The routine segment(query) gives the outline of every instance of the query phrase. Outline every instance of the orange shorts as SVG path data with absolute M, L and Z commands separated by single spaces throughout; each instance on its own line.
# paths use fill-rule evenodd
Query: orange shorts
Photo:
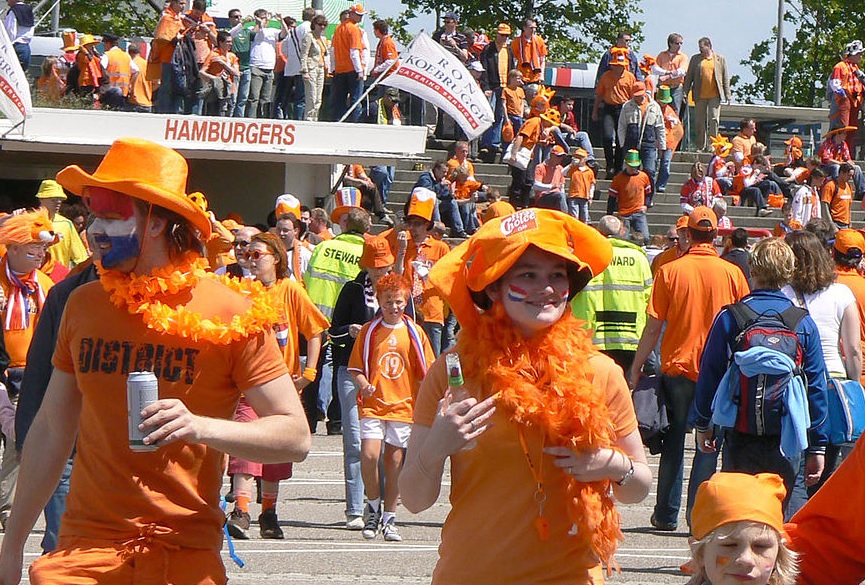
M 225 585 L 227 581 L 224 565 L 218 550 L 179 548 L 161 544 L 156 541 L 127 543 L 67 536 L 60 538 L 57 549 L 35 560 L 29 568 L 30 583 L 34 585 L 62 584 L 69 585 L 148 585 L 159 583 L 175 585 Z

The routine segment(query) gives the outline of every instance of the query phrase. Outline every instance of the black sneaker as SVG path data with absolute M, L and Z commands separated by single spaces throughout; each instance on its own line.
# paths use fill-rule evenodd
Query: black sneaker
M 381 213 L 378 217 L 382 224 L 390 228 L 394 227 L 394 221 L 392 217 L 385 213 Z
M 371 506 L 367 504 L 364 511 L 365 524 L 362 533 L 363 539 L 375 539 L 376 536 L 379 530 L 381 518 L 381 511 L 374 512 Z
M 258 521 L 260 528 L 260 533 L 262 538 L 267 539 L 284 539 L 284 534 L 278 523 L 278 518 L 275 509 L 267 509 L 258 517 Z
M 677 523 L 674 522 L 672 523 L 658 521 L 655 514 L 653 513 L 650 520 L 651 525 L 658 531 L 667 532 L 672 532 L 676 531 L 677 527 Z
M 243 540 L 249 539 L 248 532 L 250 525 L 250 517 L 248 513 L 240 510 L 239 508 L 235 507 L 230 514 L 226 523 L 228 531 L 232 538 Z

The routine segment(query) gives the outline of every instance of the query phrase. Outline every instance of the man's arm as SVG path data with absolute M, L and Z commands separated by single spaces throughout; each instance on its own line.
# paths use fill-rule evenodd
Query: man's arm
M 300 462 L 306 458 L 311 444 L 309 428 L 296 390 L 289 374 L 285 374 L 271 381 L 244 391 L 246 399 L 260 418 L 250 422 L 238 422 L 231 420 L 209 418 L 192 414 L 179 399 L 162 399 L 142 410 L 143 430 L 151 431 L 143 441 L 147 444 L 167 444 L 180 440 L 190 443 L 199 443 L 240 458 L 263 463 Z
M 628 376 L 629 385 L 632 389 L 636 387 L 640 377 L 641 368 L 656 345 L 660 337 L 662 329 L 663 322 L 650 315 L 647 315 L 647 321 L 636 350 L 634 361 Z
M 19 475 L 20 485 L 27 488 L 16 491 L 15 506 L 7 524 L 0 555 L 0 584 L 14 584 L 20 581 L 23 562 L 23 549 L 27 538 L 40 514 L 56 488 L 75 441 L 81 407 L 81 397 L 73 374 L 55 370 L 52 376 L 45 399 L 35 419 L 22 457 Z
M 711 426 L 712 410 L 712 404 L 721 381 L 725 375 L 729 362 L 730 347 L 729 342 L 733 337 L 733 321 L 731 313 L 725 309 L 717 315 L 709 333 L 702 355 L 698 379 L 696 385 L 694 404 L 694 411 L 696 415 L 694 426 L 701 435 L 697 447 L 703 450 L 703 440 L 713 440 L 713 435 Z M 708 452 L 715 452 L 713 446 Z

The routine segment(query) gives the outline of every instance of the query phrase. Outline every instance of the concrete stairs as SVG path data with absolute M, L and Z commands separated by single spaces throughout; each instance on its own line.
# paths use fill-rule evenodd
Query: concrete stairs
M 665 194 L 655 194 L 654 205 L 647 213 L 650 234 L 665 233 L 682 213 L 679 195 L 682 185 L 688 180 L 691 165 L 697 158 L 708 164 L 709 155 L 677 151 L 671 164 L 671 174 Z M 389 209 L 400 217 L 404 206 L 418 177 L 423 171 L 413 170 L 417 163 L 423 164 L 424 170 L 428 170 L 434 160 L 446 160 L 450 156 L 448 151 L 440 148 L 429 148 L 420 159 L 399 161 L 397 166 L 388 204 Z M 735 227 L 773 229 L 782 218 L 779 210 L 767 217 L 755 217 L 757 211 L 752 207 L 735 207 L 728 202 L 728 214 Z M 511 181 L 508 165 L 502 164 L 489 164 L 475 162 L 475 177 L 485 184 L 497 189 L 506 197 Z M 596 198 L 590 207 L 590 218 L 595 221 L 605 214 L 610 181 L 604 178 L 605 172 L 600 170 L 596 190 Z M 853 202 L 853 224 L 860 227 L 865 221 L 865 212 L 861 208 L 860 202 Z M 603 148 L 595 148 L 595 155 L 598 160 L 600 169 L 604 170 Z

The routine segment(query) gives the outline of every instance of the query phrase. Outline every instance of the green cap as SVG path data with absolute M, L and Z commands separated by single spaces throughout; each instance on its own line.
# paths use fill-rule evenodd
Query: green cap
M 639 151 L 632 149 L 627 151 L 625 158 L 625 164 L 632 167 L 637 167 L 641 166 L 641 163 Z

